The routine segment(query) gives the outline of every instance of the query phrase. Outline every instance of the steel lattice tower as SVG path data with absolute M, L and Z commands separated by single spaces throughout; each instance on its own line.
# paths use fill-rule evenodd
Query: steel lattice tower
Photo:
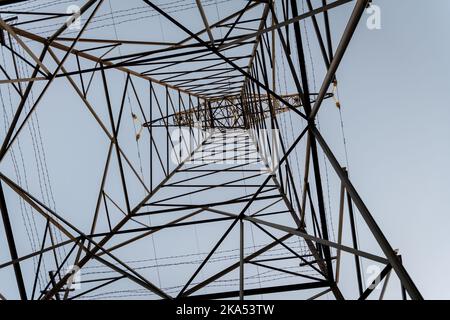
M 71 299 L 134 296 L 168 299 L 200 299 L 239 298 L 284 293 L 275 297 L 315 299 L 329 293 L 336 299 L 365 299 L 374 296 L 377 283 L 383 298 L 392 272 L 399 280 L 399 297 L 423 298 L 405 269 L 396 250 L 392 248 L 317 125 L 318 114 L 336 112 L 336 72 L 370 0 L 339 0 L 221 1 L 138 1 L 90 0 L 78 1 L 79 10 L 68 12 L 65 4 L 51 6 L 47 1 L 0 1 L 0 36 L 3 59 L 0 66 L 4 129 L 0 137 L 0 195 L 1 221 L 0 248 L 4 248 L 0 263 L 0 277 L 8 277 L 18 290 L 8 293 L 0 286 L 2 297 L 28 299 Z M 365 284 L 363 261 L 380 269 L 372 284 Z M 62 181 L 65 173 L 84 182 L 52 186 L 50 179 Z M 333 27 L 334 12 L 347 17 L 344 30 Z M 330 188 L 336 193 L 337 206 L 326 206 Z M 161 27 L 157 31 L 140 16 L 156 18 Z M 83 111 L 83 124 L 72 112 L 72 105 Z M 309 59 L 310 41 L 320 53 Z M 316 91 L 313 86 L 313 74 L 321 82 Z M 49 134 L 50 139 L 40 139 L 40 129 Z M 45 157 L 43 143 L 53 156 Z M 358 223 L 365 240 L 358 239 Z M 330 102 L 334 109 L 323 107 Z

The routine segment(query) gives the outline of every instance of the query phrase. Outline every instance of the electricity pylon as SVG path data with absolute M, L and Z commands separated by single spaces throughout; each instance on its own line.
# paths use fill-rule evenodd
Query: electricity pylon
M 149 0 L 137 1 L 162 22 L 161 32 L 172 30 L 166 41 L 152 39 L 136 40 L 143 35 L 140 24 L 127 28 L 125 22 L 136 23 L 139 17 L 119 21 L 122 12 L 137 10 L 128 3 L 115 13 L 112 9 L 113 0 L 86 0 L 81 7 L 70 13 L 58 6 L 56 13 L 43 12 L 38 1 L 28 5 L 26 1 L 3 1 L 0 24 L 3 59 L 1 87 L 11 95 L 3 110 L 6 129 L 1 141 L 0 201 L 3 229 L 1 243 L 9 248 L 9 256 L 0 262 L 0 269 L 13 275 L 20 299 L 52 299 L 105 298 L 114 292 L 167 299 L 210 299 L 254 296 L 284 293 L 286 297 L 316 299 L 329 293 L 337 299 L 367 299 L 378 287 L 381 299 L 385 294 L 391 272 L 398 277 L 403 298 L 422 299 L 420 293 L 349 178 L 347 171 L 337 159 L 317 126 L 317 117 L 326 101 L 336 100 L 337 70 L 370 0 L 345 1 L 248 1 L 224 5 L 225 17 L 214 19 L 207 1 L 161 5 Z M 78 205 L 89 202 L 76 192 L 87 186 L 75 185 L 75 191 L 57 191 L 68 196 L 67 213 L 24 183 L 23 175 L 28 170 L 18 168 L 16 155 L 25 147 L 38 147 L 33 129 L 37 111 L 49 105 L 64 109 L 71 99 L 88 115 L 103 138 L 103 165 L 92 171 L 102 176 L 91 177 L 87 170 L 80 170 L 79 175 L 93 180 L 98 192 L 89 212 Z M 52 124 L 63 122 L 66 129 L 48 148 L 68 147 L 69 128 L 76 127 L 76 141 L 83 141 L 73 159 L 74 163 L 96 149 L 86 127 L 77 126 L 76 119 L 58 119 L 53 114 Z M 317 46 L 324 72 L 318 92 L 311 90 L 311 77 L 316 72 L 306 54 L 310 41 Z M 327 207 L 324 168 L 332 168 L 338 200 L 337 211 Z M 332 14 L 350 9 L 351 13 L 335 49 L 331 40 L 340 33 L 332 27 Z M 46 168 L 45 157 L 38 157 L 36 172 L 41 189 L 51 190 Z M 377 267 L 379 271 L 371 283 L 364 283 L 364 262 Z M 117 38 L 96 30 L 112 24 Z M 14 297 L 15 293 L 0 287 L 1 295 Z M 31 250 L 25 245 L 27 231 L 31 242 Z M 306 33 L 308 26 L 314 30 L 311 40 Z M 51 20 L 55 29 L 40 25 Z M 21 209 L 25 219 L 22 226 L 18 216 Z

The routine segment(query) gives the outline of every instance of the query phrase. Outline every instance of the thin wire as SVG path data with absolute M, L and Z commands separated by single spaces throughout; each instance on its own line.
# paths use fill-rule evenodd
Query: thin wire
M 136 137 L 136 142 L 137 154 L 139 161 L 140 168 L 142 179 L 144 179 L 142 160 L 139 142 L 137 135 L 138 130 L 136 127 L 135 121 L 133 121 L 133 125 Z M 109 1 L 109 5 L 111 14 L 112 24 L 114 31 L 116 39 L 117 40 L 119 39 L 115 19 L 114 13 L 112 6 L 111 1 Z M 126 93 L 128 104 L 130 108 L 131 115 L 132 119 L 134 114 L 133 108 L 130 97 L 128 91 Z M 153 234 L 151 236 L 153 251 L 156 260 L 156 264 L 158 264 L 155 241 Z M 159 285 L 161 288 L 161 279 L 159 267 L 157 267 L 157 276 Z M 149 225 L 152 225 L 151 217 L 149 214 Z M 122 55 L 120 46 L 119 49 L 119 54 Z M 126 75 L 123 76 L 126 78 Z
M 142 296 L 155 295 L 155 294 L 145 289 L 131 289 L 127 290 L 118 290 L 100 293 L 93 295 L 79 297 L 85 299 L 91 299 L 97 297 L 108 298 L 104 296 L 110 295 L 110 297 L 115 297 Z M 264 279 L 260 281 L 265 283 L 287 279 L 298 278 L 298 276 L 292 275 L 280 275 L 280 272 L 272 270 L 264 271 L 260 277 Z M 239 278 L 232 278 L 230 279 L 226 279 L 216 280 L 213 284 L 209 284 L 206 288 L 219 287 L 234 287 L 239 280 Z M 183 285 L 177 285 L 179 286 L 174 286 L 162 288 L 163 291 L 169 294 L 177 293 L 179 289 L 183 287 Z M 299 269 L 298 265 L 293 266 L 289 266 L 285 267 L 285 270 Z M 246 286 L 257 285 L 259 282 L 252 282 L 246 281 L 245 284 Z M 251 280 L 257 276 L 255 275 L 245 277 L 245 280 Z M 117 294 L 121 294 L 124 293 L 136 293 L 132 295 L 121 295 L 117 296 Z M 195 285 L 199 283 L 197 282 L 192 284 Z
M 339 108 L 340 123 L 342 136 L 343 144 L 344 145 L 345 157 L 346 164 L 348 177 L 350 177 L 350 169 L 348 152 L 347 139 L 345 132 L 345 127 L 343 117 L 342 108 Z M 356 214 L 355 225 L 355 231 L 358 243 L 360 244 L 361 243 L 359 233 L 360 216 Z M 337 98 L 341 105 L 341 102 L 339 94 L 339 89 L 337 86 L 336 91 Z M 365 284 L 366 282 L 366 275 L 363 271 L 362 275 L 364 282 Z M 364 260 L 360 259 L 362 266 L 364 270 Z
M 195 264 L 203 261 L 202 257 L 206 256 L 208 252 L 202 252 L 200 253 L 193 253 L 181 255 L 175 255 L 164 257 L 159 257 L 158 261 L 168 261 L 163 264 L 165 266 L 174 266 L 186 264 Z M 229 249 L 215 252 L 209 261 L 214 262 L 233 260 L 235 261 L 239 256 L 238 251 L 241 249 Z M 273 248 L 258 256 L 260 258 L 265 258 L 280 257 L 286 255 L 286 249 L 282 246 L 277 248 Z M 298 252 L 306 256 L 310 252 L 305 242 L 299 244 L 297 240 L 283 242 L 288 245 L 290 249 L 299 249 Z M 102 271 L 91 271 L 84 273 L 85 275 L 97 273 L 110 273 L 114 271 L 103 271 L 105 270 L 109 270 L 109 267 L 100 264 L 98 265 L 92 265 L 83 268 L 86 270 L 104 270 Z M 146 259 L 125 260 L 124 263 L 132 265 L 133 264 L 141 264 L 149 262 L 156 262 L 155 258 Z M 267 245 L 256 245 L 254 246 L 250 246 L 244 247 L 244 250 L 253 249 L 256 253 L 256 248 L 261 248 Z M 147 264 L 140 267 L 144 268 L 154 268 L 156 265 Z M 113 262 L 116 266 L 121 264 Z M 306 261 L 311 258 L 305 257 Z M 176 261 L 169 262 L 174 259 Z

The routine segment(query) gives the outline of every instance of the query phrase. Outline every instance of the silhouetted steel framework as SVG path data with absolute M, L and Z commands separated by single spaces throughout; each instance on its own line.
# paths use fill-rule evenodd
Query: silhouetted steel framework
M 311 292 L 308 298 L 315 299 L 331 292 L 336 299 L 344 299 L 340 282 L 356 287 L 354 298 L 365 299 L 374 294 L 374 286 L 364 284 L 361 258 L 383 266 L 376 281 L 384 284 L 379 298 L 383 297 L 392 269 L 400 281 L 403 298 L 423 299 L 402 263 L 401 258 L 389 243 L 348 177 L 346 169 L 340 164 L 316 126 L 316 118 L 325 99 L 332 98 L 331 88 L 336 82 L 335 75 L 369 0 L 306 1 L 306 10 L 300 13 L 297 0 L 242 1 L 234 13 L 214 22 L 199 0 L 193 4 L 204 27 L 199 31 L 190 30 L 187 24 L 153 1 L 143 0 L 142 4 L 177 29 L 182 39 L 176 42 L 158 42 L 83 36 L 99 11 L 110 0 L 86 0 L 79 11 L 82 21 L 79 30 L 66 34 L 70 24 L 78 18 L 78 14 L 26 11 L 3 6 L 26 1 L 0 1 L 1 46 L 11 54 L 10 65 L 1 66 L 0 86 L 8 86 L 19 99 L 1 145 L 0 162 L 5 161 L 33 114 L 56 81 L 63 81 L 75 93 L 101 129 L 109 143 L 95 208 L 92 213 L 79 213 L 90 220 L 90 230 L 83 230 L 61 212 L 57 212 L 4 172 L 0 173 L 0 204 L 5 237 L 0 241 L 2 250 L 9 247 L 10 261 L 0 261 L 0 270 L 13 270 L 21 299 L 77 299 L 120 283 L 125 287 L 130 283 L 164 299 L 202 298 L 207 299 L 238 297 L 293 291 Z M 158 233 L 168 232 L 173 240 L 165 245 L 183 245 L 177 231 L 183 228 L 215 224 L 224 226 L 218 240 L 202 234 L 202 241 L 212 244 L 211 248 L 188 274 L 184 283 L 175 290 L 169 290 L 151 280 L 121 256 L 127 248 Z M 146 139 L 150 162 L 148 177 L 143 178 L 123 147 L 121 131 L 126 101 L 131 94 L 138 111 L 132 116 L 140 130 L 135 139 Z M 23 240 L 16 233 L 10 217 L 17 214 L 8 203 L 15 195 L 31 207 L 36 218 L 43 222 L 39 235 L 39 250 L 21 255 L 17 244 Z M 340 182 L 340 197 L 337 239 L 331 240 L 319 152 L 324 154 Z M 309 64 L 306 59 L 303 20 L 311 23 L 326 71 L 318 93 L 311 92 Z M 199 276 L 215 258 L 219 247 L 233 234 L 236 239 L 237 254 L 231 264 Z M 288 283 L 261 285 L 246 284 L 247 269 L 256 268 L 291 276 Z M 63 268 L 71 264 L 81 271 L 92 262 L 107 268 L 112 276 L 104 277 L 101 273 L 81 282 L 82 290 L 72 290 L 73 274 Z M 339 7 L 351 7 L 352 11 L 340 41 L 334 50 L 332 42 L 334 32 L 328 14 Z M 381 250 L 379 255 L 362 250 L 356 234 L 355 220 L 358 214 Z M 305 124 L 289 142 L 284 134 L 280 118 L 290 113 Z M 282 61 L 294 92 L 283 95 L 276 85 L 276 61 Z M 48 37 L 27 28 L 41 21 L 55 21 L 61 24 Z M 267 238 L 264 245 L 249 247 L 245 225 L 250 225 Z M 222 290 L 214 284 L 235 271 L 239 276 L 234 290 Z M 99 105 L 92 103 L 94 83 L 102 88 L 94 93 L 105 95 L 101 105 L 106 110 L 107 118 L 98 115 Z M 301 148 L 305 161 L 301 179 L 292 155 Z M 120 197 L 106 191 L 112 175 L 121 189 Z M 41 289 L 38 284 L 44 260 L 51 268 Z M 19 61 L 33 68 L 31 74 L 24 77 L 16 70 Z M 131 198 L 135 188 L 137 184 L 147 195 L 135 203 Z M 35 258 L 34 274 L 24 274 L 22 265 Z M 182 144 L 190 146 L 188 155 L 175 152 L 175 166 L 172 151 Z M 300 271 L 293 271 L 284 267 L 287 260 L 295 260 Z M 159 217 L 160 224 L 147 224 L 148 217 Z M 112 96 L 117 92 L 122 87 L 120 106 Z M 232 165 L 224 161 L 231 150 L 235 161 Z M 122 82 L 110 80 L 113 73 L 123 75 Z M 119 219 L 111 217 L 113 208 L 123 213 Z M 61 247 L 69 249 L 62 257 L 55 253 Z M 283 255 L 266 255 L 276 249 L 284 251 Z M 119 47 L 127 53 L 110 54 Z M 217 29 L 228 31 L 218 38 Z M 27 108 L 33 89 L 35 98 Z M 341 257 L 345 254 L 354 257 L 346 261 Z M 277 163 L 268 161 L 277 154 Z M 347 235 L 352 245 L 344 244 Z M 265 140 L 269 148 L 261 148 Z

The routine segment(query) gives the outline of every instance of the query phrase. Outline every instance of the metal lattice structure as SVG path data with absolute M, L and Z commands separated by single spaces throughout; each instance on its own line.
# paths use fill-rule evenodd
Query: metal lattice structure
M 4 129 L 1 136 L 0 197 L 2 220 L 1 248 L 0 279 L 9 279 L 17 289 L 10 292 L 0 285 L 0 293 L 8 298 L 35 299 L 73 299 L 138 297 L 172 299 L 210 299 L 270 295 L 300 299 L 316 299 L 328 294 L 337 299 L 365 299 L 372 296 L 379 281 L 380 299 L 386 294 L 390 273 L 400 279 L 397 293 L 419 300 L 422 296 L 350 180 L 347 174 L 316 125 L 319 112 L 336 113 L 336 73 L 366 7 L 370 5 L 368 0 L 192 1 L 132 1 L 92 0 L 78 1 L 79 10 L 67 13 L 68 2 L 28 1 L 0 1 L 0 37 L 3 59 L 0 66 Z M 371 285 L 364 283 L 363 261 L 379 267 L 379 273 Z M 333 28 L 333 12 L 346 17 L 345 29 Z M 336 191 L 337 207 L 329 207 L 331 189 Z M 320 55 L 307 56 L 311 41 Z M 83 111 L 82 121 L 70 111 L 75 108 Z M 63 182 L 66 174 L 81 181 Z M 316 91 L 313 86 L 313 76 L 321 81 Z M 60 181 L 60 186 L 53 185 L 49 178 Z M 332 39 L 340 39 L 335 49 Z

